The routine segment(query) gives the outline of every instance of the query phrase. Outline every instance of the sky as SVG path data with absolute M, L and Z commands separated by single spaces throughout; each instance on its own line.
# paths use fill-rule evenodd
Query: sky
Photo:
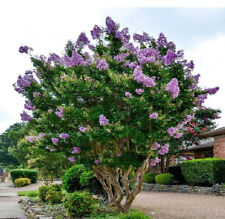
M 0 133 L 4 132 L 6 128 L 16 122 L 20 122 L 20 114 L 23 110 L 24 106 L 24 99 L 17 93 L 13 89 L 12 84 L 16 81 L 19 74 L 24 74 L 25 70 L 33 69 L 28 56 L 19 53 L 18 49 L 20 45 L 26 45 L 31 46 L 34 50 L 34 54 L 43 55 L 54 52 L 60 54 L 62 53 L 66 42 L 69 40 L 75 41 L 80 32 L 84 32 L 89 33 L 95 24 L 104 26 L 106 16 L 110 16 L 123 27 L 129 27 L 131 33 L 137 33 L 148 32 L 151 36 L 156 37 L 162 32 L 167 36 L 168 40 L 176 43 L 178 49 L 183 49 L 185 53 L 185 57 L 189 60 L 193 59 L 195 64 L 195 74 L 201 73 L 200 84 L 203 88 L 219 86 L 220 90 L 217 94 L 209 97 L 205 104 L 208 107 L 217 108 L 222 110 L 221 118 L 217 122 L 219 127 L 225 126 L 225 102 L 223 103 L 225 95 L 225 86 L 223 86 L 225 77 L 224 63 L 225 39 L 225 8 L 208 7 L 204 8 L 198 7 L 190 7 L 186 8 L 178 7 L 147 7 L 143 8 L 139 7 L 127 7 L 123 4 L 119 7 L 100 7 L 92 2 L 92 4 L 87 4 L 77 5 L 77 1 L 44 1 L 22 0 L 18 1 L 9 0 L 0 2 L 0 61 L 1 65 L 0 70 L 1 75 L 0 84 Z

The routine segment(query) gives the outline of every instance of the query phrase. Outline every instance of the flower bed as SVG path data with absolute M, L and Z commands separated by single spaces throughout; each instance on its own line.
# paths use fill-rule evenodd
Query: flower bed
M 225 196 L 225 188 L 221 185 L 216 184 L 211 187 L 192 186 L 188 185 L 168 185 L 156 184 L 152 184 L 144 183 L 143 187 L 143 191 L 147 191 L 164 192 L 171 192 L 188 193 L 192 193 L 209 194 L 220 195 Z

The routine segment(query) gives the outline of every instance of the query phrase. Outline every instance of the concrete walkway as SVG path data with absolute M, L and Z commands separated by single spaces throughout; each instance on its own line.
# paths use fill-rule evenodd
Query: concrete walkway
M 198 194 L 178 193 L 173 193 L 167 192 L 169 193 L 151 192 L 141 192 L 136 198 L 133 203 L 132 207 L 141 210 L 150 215 L 151 215 L 153 219 L 225 219 L 225 196 L 219 196 Z

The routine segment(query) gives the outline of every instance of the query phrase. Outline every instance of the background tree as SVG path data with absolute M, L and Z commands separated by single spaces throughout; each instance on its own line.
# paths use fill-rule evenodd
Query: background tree
M 129 210 L 132 202 L 141 189 L 144 175 L 149 165 L 156 165 L 160 160 L 157 156 L 166 154 L 169 149 L 168 142 L 171 136 L 175 138 L 182 137 L 183 128 L 193 117 L 194 108 L 206 99 L 209 91 L 203 90 L 196 86 L 197 82 L 192 73 L 194 66 L 193 61 L 188 62 L 183 59 L 183 51 L 177 51 L 174 42 L 168 42 L 165 36 L 161 33 L 156 41 L 146 33 L 133 35 L 134 43 L 130 42 L 130 35 L 127 28 L 120 30 L 118 26 L 110 17 L 106 17 L 106 28 L 95 25 L 91 33 L 92 38 L 96 41 L 93 46 L 85 33 L 81 33 L 76 42 L 69 42 L 66 46 L 65 53 L 62 57 L 53 53 L 48 57 L 32 55 L 32 49 L 27 46 L 20 47 L 19 52 L 30 54 L 34 69 L 33 71 L 26 71 L 24 76 L 20 76 L 14 86 L 17 91 L 26 97 L 25 109 L 33 111 L 33 116 L 24 111 L 21 116 L 24 121 L 29 121 L 39 135 L 35 136 L 29 136 L 28 141 L 40 141 L 39 148 L 52 153 L 63 153 L 73 163 L 81 163 L 91 168 L 107 193 L 110 205 L 115 206 L 120 210 L 125 212 Z M 91 51 L 86 50 L 87 46 Z

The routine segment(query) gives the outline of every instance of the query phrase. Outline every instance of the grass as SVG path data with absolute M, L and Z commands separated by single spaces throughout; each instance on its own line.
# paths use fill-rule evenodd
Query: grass
M 39 196 L 38 195 L 38 191 L 36 190 L 32 190 L 28 191 L 21 191 L 17 192 L 17 195 L 20 196 L 35 197 Z

